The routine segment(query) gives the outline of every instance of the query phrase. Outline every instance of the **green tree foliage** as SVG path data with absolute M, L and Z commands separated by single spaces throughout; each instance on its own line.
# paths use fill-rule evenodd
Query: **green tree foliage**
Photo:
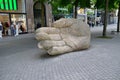
M 88 7 L 90 7 L 90 0 L 60 0 L 60 5 L 65 6 L 69 4 L 76 5 L 76 4 L 83 8 Z
M 61 3 L 58 3 L 62 6 L 67 6 L 68 4 L 72 4 L 70 5 L 74 6 L 74 10 L 75 10 L 74 14 L 75 16 L 73 17 L 77 18 L 77 8 L 78 6 L 82 8 L 89 7 L 90 7 L 90 0 L 60 0 L 59 2 Z
M 108 8 L 109 10 L 113 9 L 117 9 L 118 8 L 118 4 L 120 0 L 109 0 L 108 5 L 109 3 Z M 106 0 L 96 0 L 95 7 L 98 9 L 104 9 L 106 4 L 104 4 Z
M 58 7 L 63 7 L 64 8 L 65 7 L 65 8 L 68 8 L 68 12 L 71 12 L 73 8 L 73 6 L 75 6 L 75 19 L 77 15 L 77 7 L 79 6 L 79 7 L 81 7 L 81 8 L 90 7 L 90 0 L 37 0 L 37 1 L 40 1 L 42 3 L 46 2 L 46 1 L 49 2 L 52 5 L 52 9 L 53 9 L 53 14 L 55 14 L 60 11 L 57 10 Z M 36 1 L 36 0 L 35 0 Z

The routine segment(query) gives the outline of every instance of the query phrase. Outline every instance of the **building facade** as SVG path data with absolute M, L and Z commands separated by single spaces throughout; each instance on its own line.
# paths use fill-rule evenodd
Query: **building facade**
M 3 34 L 6 35 L 8 35 L 8 29 L 9 29 L 11 24 L 14 23 L 15 25 L 18 24 L 20 25 L 20 28 L 19 33 L 23 33 L 34 32 L 35 30 L 36 22 L 42 21 L 41 20 L 41 15 L 40 17 L 41 12 L 39 11 L 42 10 L 38 7 L 40 6 L 39 2 L 31 0 L 0 0 L 0 20 L 4 26 Z M 45 14 L 44 12 L 45 16 L 44 15 L 45 19 L 45 22 L 46 26 L 50 26 L 52 21 L 51 16 L 52 18 L 51 7 L 49 4 L 45 3 L 44 2 L 45 10 Z M 37 6 L 38 10 L 38 12 L 33 12 L 36 10 L 34 9 L 35 7 L 33 6 Z M 35 16 L 33 15 L 37 15 L 37 17 Z
M 35 27 L 34 29 L 35 26 L 34 25 L 34 20 L 33 7 L 34 3 L 33 0 L 26 0 L 26 9 L 27 19 L 28 31 L 29 32 L 34 32 Z
M 19 24 L 21 26 L 21 30 L 20 28 L 19 32 L 22 33 L 28 32 L 27 17 L 26 8 L 26 1 L 24 0 L 0 0 L 0 21 L 2 22 L 3 26 L 3 35 L 8 35 L 9 32 L 8 31 L 10 28 L 10 26 L 13 22 L 14 25 Z

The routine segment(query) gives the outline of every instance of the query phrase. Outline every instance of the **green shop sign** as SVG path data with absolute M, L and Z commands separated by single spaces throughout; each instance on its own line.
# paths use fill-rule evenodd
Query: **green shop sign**
M 0 0 L 0 10 L 17 10 L 17 0 Z

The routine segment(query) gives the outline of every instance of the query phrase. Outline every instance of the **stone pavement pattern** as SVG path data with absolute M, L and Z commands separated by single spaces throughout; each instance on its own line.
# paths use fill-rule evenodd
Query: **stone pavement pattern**
M 6 38 L 5 41 L 0 40 L 0 80 L 120 80 L 120 34 L 115 34 L 113 39 L 102 39 L 96 38 L 95 39 L 96 35 L 92 34 L 91 46 L 90 49 L 83 51 L 71 52 L 71 53 L 55 56 L 49 56 L 45 51 L 37 49 L 37 42 L 34 38 L 34 34 L 27 34 L 28 37 L 19 38 L 20 36 L 16 39 L 17 38 Z M 93 31 L 95 30 L 93 29 L 92 29 Z M 98 34 L 100 33 L 95 33 Z

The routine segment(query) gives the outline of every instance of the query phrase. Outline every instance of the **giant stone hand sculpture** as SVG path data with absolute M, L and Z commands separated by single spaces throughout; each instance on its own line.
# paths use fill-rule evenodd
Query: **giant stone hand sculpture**
M 90 30 L 88 25 L 82 21 L 81 21 L 77 19 L 68 19 L 62 18 L 56 21 L 52 24 L 52 27 L 43 27 L 36 30 L 36 39 L 40 41 L 38 44 L 38 47 L 44 49 L 49 53 L 47 54 L 53 55 L 60 54 L 73 51 L 79 50 L 86 49 L 90 47 L 90 38 L 91 38 L 90 34 Z

